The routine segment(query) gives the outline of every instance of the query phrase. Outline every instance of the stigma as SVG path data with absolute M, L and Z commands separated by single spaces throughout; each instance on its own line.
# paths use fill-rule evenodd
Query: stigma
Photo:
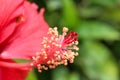
M 62 64 L 66 66 L 67 65 L 69 64 L 67 63 L 73 63 L 74 61 L 75 56 L 78 56 L 78 52 L 76 52 L 80 49 L 76 46 L 78 45 L 78 41 L 77 38 L 78 34 L 76 32 L 72 31 L 69 32 L 69 34 L 67 34 L 68 30 L 68 28 L 64 27 L 62 31 L 62 33 L 60 36 L 58 33 L 57 27 L 53 28 L 49 28 L 47 35 L 48 36 L 43 37 L 43 41 L 41 43 L 42 47 L 41 51 L 37 52 L 35 56 L 32 57 L 33 62 L 29 65 L 32 67 L 37 67 L 38 71 L 41 72 L 42 72 L 43 69 L 46 70 L 50 68 L 51 69 L 52 69 Z

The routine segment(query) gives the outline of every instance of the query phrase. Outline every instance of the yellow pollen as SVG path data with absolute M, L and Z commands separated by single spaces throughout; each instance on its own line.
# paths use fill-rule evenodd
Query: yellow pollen
M 67 33 L 68 32 L 68 28 L 64 27 L 62 31 L 63 31 L 62 35 L 58 35 L 57 27 L 53 28 L 49 28 L 49 30 L 46 37 L 43 37 L 43 41 L 41 43 L 42 47 L 43 46 L 41 50 L 42 51 L 37 52 L 35 56 L 32 57 L 33 63 L 29 64 L 32 66 L 36 66 L 37 67 L 39 72 L 42 72 L 42 69 L 47 70 L 48 68 L 52 69 L 62 64 L 66 66 L 67 65 L 69 64 L 67 63 L 73 63 L 74 61 L 75 56 L 78 56 L 78 52 L 76 52 L 80 49 L 76 46 L 78 45 L 78 41 L 74 41 L 68 44 L 64 43 L 64 40 Z
M 64 27 L 63 29 L 63 33 L 65 36 L 67 31 L 68 33 L 68 28 Z

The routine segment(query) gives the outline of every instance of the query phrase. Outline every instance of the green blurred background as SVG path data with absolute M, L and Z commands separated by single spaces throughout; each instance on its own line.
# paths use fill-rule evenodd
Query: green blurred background
M 44 71 L 42 73 L 38 73 L 37 70 L 35 70 L 29 74 L 28 79 L 26 80 L 120 80 L 120 0 L 30 0 L 31 2 L 35 2 L 39 7 L 40 8 L 44 7 L 46 10 L 45 14 L 45 18 L 48 23 L 51 27 L 53 27 L 57 26 L 60 30 L 65 26 L 66 26 L 71 30 L 72 30 L 76 31 L 79 35 L 79 48 L 80 48 L 79 52 L 79 56 L 77 57 L 76 58 L 74 63 L 67 66 L 59 66 L 55 69 Z

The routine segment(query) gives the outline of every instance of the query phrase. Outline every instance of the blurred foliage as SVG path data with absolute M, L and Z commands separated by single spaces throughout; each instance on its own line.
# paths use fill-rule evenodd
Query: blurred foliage
M 27 79 L 28 80 L 38 80 L 36 75 L 35 72 L 36 71 L 31 71 L 28 76 Z
M 44 71 L 41 73 L 36 72 L 37 76 L 38 79 L 33 78 L 35 74 L 33 73 L 29 76 L 28 80 L 119 80 L 120 78 L 120 0 L 29 0 L 39 5 L 39 8 L 44 7 L 46 10 L 45 14 L 45 18 L 48 23 L 51 27 L 57 26 L 61 31 L 62 27 L 66 26 L 70 29 L 75 30 L 79 35 L 79 48 L 80 48 L 79 52 L 79 56 L 76 58 L 74 63 L 67 66 L 60 66 L 55 69 L 46 71 Z

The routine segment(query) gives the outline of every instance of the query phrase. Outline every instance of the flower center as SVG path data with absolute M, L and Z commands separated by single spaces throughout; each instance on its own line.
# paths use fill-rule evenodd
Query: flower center
M 78 55 L 77 51 L 80 49 L 77 47 L 78 43 L 77 38 L 78 34 L 72 31 L 69 31 L 71 32 L 67 35 L 66 35 L 68 31 L 68 28 L 65 28 L 64 26 L 62 35 L 58 35 L 58 32 L 56 27 L 54 28 L 53 29 L 51 28 L 50 27 L 46 37 L 44 37 L 42 43 L 41 43 L 43 47 L 40 52 L 37 52 L 35 56 L 32 57 L 33 61 L 30 65 L 33 67 L 37 67 L 39 72 L 43 71 L 42 70 L 42 69 L 47 70 L 49 68 L 51 69 L 56 67 L 57 66 L 61 64 L 67 65 L 69 63 L 67 62 L 73 63 L 74 59 L 74 57 Z

